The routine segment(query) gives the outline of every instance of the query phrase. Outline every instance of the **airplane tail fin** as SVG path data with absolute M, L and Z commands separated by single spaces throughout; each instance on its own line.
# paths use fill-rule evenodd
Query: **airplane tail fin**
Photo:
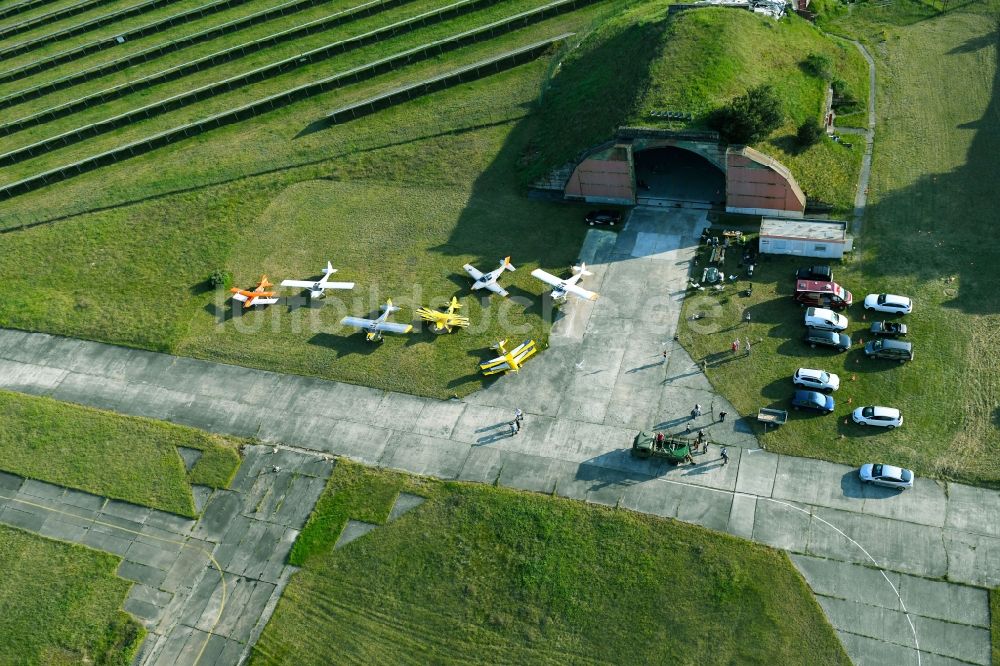
M 579 274 L 585 276 L 591 276 L 594 274 L 587 270 L 585 262 L 583 262 L 579 265 L 572 266 L 572 271 L 574 275 Z
M 391 299 L 387 299 L 386 304 L 381 307 L 382 312 L 389 312 L 389 313 L 398 311 L 401 309 L 397 306 L 393 306 Z
M 516 270 L 514 266 L 510 262 L 510 256 L 506 256 L 501 263 L 501 267 L 507 270 L 512 272 Z
M 457 298 L 458 297 L 453 296 L 449 304 L 449 308 L 452 312 L 456 311 L 462 307 L 462 305 Z
M 324 275 L 328 276 L 338 271 L 332 267 L 332 262 L 328 261 L 326 267 L 327 268 L 323 271 Z

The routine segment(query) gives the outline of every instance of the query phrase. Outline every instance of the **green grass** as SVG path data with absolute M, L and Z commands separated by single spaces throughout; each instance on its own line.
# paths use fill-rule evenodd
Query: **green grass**
M 20 475 L 187 516 L 196 515 L 190 488 L 193 483 L 226 488 L 235 473 L 239 460 L 232 441 L 191 429 L 141 418 L 127 417 L 44 398 L 0 392 L 0 413 L 5 414 L 0 432 L 0 469 Z M 204 453 L 188 475 L 177 446 L 199 449 Z
M 537 298 L 543 287 L 529 275 L 535 265 L 558 271 L 573 261 L 583 236 L 579 208 L 528 200 L 519 194 L 511 176 L 528 125 L 520 123 L 545 74 L 545 63 L 538 63 L 417 101 L 358 122 L 295 138 L 320 109 L 338 104 L 337 93 L 267 115 L 262 122 L 229 127 L 130 162 L 129 167 L 107 170 L 99 199 L 127 198 L 130 193 L 154 195 L 159 188 L 192 190 L 79 217 L 58 224 L 0 238 L 0 263 L 21 275 L 11 300 L 0 306 L 0 323 L 18 328 L 56 330 L 60 333 L 444 397 L 481 387 L 476 365 L 499 338 L 532 336 L 544 342 L 546 335 Z M 356 335 L 332 330 L 343 314 L 368 314 L 389 296 L 406 308 L 396 319 L 406 321 L 416 306 L 467 294 L 468 283 L 460 266 L 470 260 L 484 268 L 510 253 L 519 269 L 506 280 L 519 302 L 495 302 L 488 318 L 477 300 L 469 299 L 466 310 L 478 326 L 450 337 L 433 339 L 429 334 L 389 339 L 376 350 Z M 276 308 L 218 325 L 216 295 L 202 290 L 205 279 L 216 267 L 230 270 L 242 285 L 266 271 L 273 278 L 310 276 L 329 259 L 360 288 L 341 306 L 332 297 L 322 310 Z M 176 287 L 170 298 L 156 301 L 130 284 L 159 284 L 167 277 Z M 59 186 L 57 199 L 71 204 L 85 188 L 90 174 Z M 237 178 L 215 189 L 196 186 L 208 178 Z M 63 285 L 90 285 L 47 294 L 57 273 Z M 276 171 L 250 180 L 240 178 L 248 169 Z M 385 234 L 365 222 L 376 220 L 393 230 Z M 58 268 L 40 257 L 60 255 Z M 234 146 L 220 159 L 219 146 Z
M 373 663 L 563 663 L 581 661 L 600 663 L 704 663 L 708 654 L 712 663 L 848 664 L 848 658 L 807 587 L 784 553 L 690 525 L 582 503 L 481 485 L 436 482 L 339 462 L 317 512 L 299 539 L 310 544 L 304 568 L 294 575 L 253 653 L 254 664 L 358 662 Z M 395 489 L 426 496 L 428 501 L 404 516 L 337 551 L 330 549 L 347 517 L 384 521 L 386 500 Z M 349 495 L 339 505 L 336 494 Z
M 990 589 L 990 610 L 991 632 L 992 656 L 992 663 L 996 664 L 1000 662 L 1000 589 Z
M 0 587 L 0 659 L 0 663 L 60 665 L 79 664 L 97 664 L 109 666 L 130 664 L 145 634 L 146 630 L 120 608 L 132 583 L 114 575 L 120 558 L 79 546 L 47 539 L 0 525 L 0 567 L 4 572 Z
M 913 467 L 922 474 L 1000 487 L 1000 354 L 996 351 L 1000 303 L 990 272 L 1000 259 L 1000 249 L 991 240 L 996 192 L 993 161 L 1000 138 L 1000 120 L 997 115 L 995 9 L 979 6 L 896 27 L 886 26 L 887 40 L 876 48 L 879 69 L 878 124 L 870 199 L 856 255 L 848 265 L 835 267 L 836 279 L 860 301 L 866 293 L 887 291 L 912 296 L 916 311 L 903 320 L 910 326 L 916 359 L 907 365 L 865 360 L 857 349 L 846 354 L 810 349 L 796 340 L 802 331 L 801 310 L 790 302 L 791 271 L 805 261 L 776 260 L 761 264 L 752 300 L 731 297 L 722 307 L 719 327 L 733 326 L 745 306 L 752 306 L 751 339 L 760 340 L 751 359 L 730 360 L 722 352 L 743 328 L 700 335 L 685 321 L 683 339 L 697 358 L 709 358 L 709 378 L 745 413 L 755 413 L 758 407 L 786 401 L 791 391 L 790 375 L 797 366 L 820 367 L 843 375 L 836 414 L 828 417 L 794 416 L 789 424 L 764 438 L 773 450 L 857 464 L 877 458 Z M 902 408 L 905 425 L 893 432 L 869 432 L 842 422 L 852 408 L 873 403 Z M 848 311 L 856 341 L 873 318 L 862 321 L 860 307 Z M 684 311 L 708 310 L 710 304 L 689 298 Z
M 529 182 L 554 166 L 571 159 L 583 149 L 605 141 L 621 124 L 672 128 L 705 127 L 708 112 L 761 82 L 774 85 L 783 99 L 786 122 L 758 147 L 787 165 L 811 198 L 832 203 L 842 212 L 852 204 L 863 147 L 860 142 L 852 149 L 824 140 L 805 151 L 795 148 L 794 131 L 803 120 L 822 117 L 825 82 L 801 69 L 800 64 L 810 52 L 830 56 L 835 76 L 846 80 L 849 89 L 862 101 L 867 95 L 867 69 L 863 59 L 852 45 L 826 36 L 806 21 L 794 16 L 778 21 L 747 12 L 713 8 L 679 13 L 670 20 L 664 5 L 641 4 L 600 27 L 566 60 L 546 91 L 540 111 L 541 129 L 529 147 L 525 177 Z M 669 122 L 649 117 L 651 111 L 664 109 L 694 113 L 693 123 Z M 595 99 L 608 100 L 597 106 L 588 102 Z

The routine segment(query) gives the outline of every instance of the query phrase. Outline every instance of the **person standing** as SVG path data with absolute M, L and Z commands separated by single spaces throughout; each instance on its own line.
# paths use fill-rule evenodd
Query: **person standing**
M 720 451 L 720 455 L 723 462 L 722 463 L 723 466 L 727 465 L 729 461 L 729 457 L 727 448 L 723 447 Z
M 523 413 L 521 409 L 520 408 L 516 408 L 515 412 L 515 416 L 514 420 L 520 425 L 523 420 Z
M 721 422 L 725 422 L 727 414 L 727 412 L 725 411 L 720 411 L 719 416 L 719 421 Z
M 751 350 L 751 343 L 749 339 L 750 338 L 746 338 L 745 344 L 746 348 L 746 354 L 750 356 Z

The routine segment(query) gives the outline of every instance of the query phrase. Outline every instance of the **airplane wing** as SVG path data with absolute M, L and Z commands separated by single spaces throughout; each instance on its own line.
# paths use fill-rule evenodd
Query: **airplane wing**
M 509 370 L 510 368 L 505 356 L 502 356 L 480 364 L 481 371 L 486 375 L 495 374 Z
M 510 352 L 515 361 L 520 365 L 531 356 L 535 354 L 537 350 L 535 341 L 531 340 L 523 343 Z
M 349 290 L 354 288 L 355 284 L 354 282 L 324 282 L 321 286 L 325 289 L 336 289 Z
M 279 298 L 275 297 L 255 297 L 252 302 L 253 305 L 264 305 L 275 304 L 279 302 Z
M 315 281 L 293 280 L 283 280 L 280 284 L 285 287 L 293 287 L 310 288 L 317 283 Z
M 242 302 L 246 302 L 249 298 L 247 296 L 241 293 L 234 293 L 233 297 L 232 295 L 233 300 L 234 300 Z
M 412 332 L 413 327 L 412 325 L 392 322 L 383 321 L 378 323 L 375 327 L 376 330 L 394 333 L 398 333 L 400 334 Z
M 357 317 L 346 317 L 341 320 L 340 324 L 343 326 L 349 326 L 362 329 L 370 328 L 376 322 L 373 320 Z
M 581 298 L 593 301 L 598 298 L 598 294 L 594 292 L 585 289 L 575 284 L 568 284 L 563 285 L 564 292 L 571 293 Z
M 501 287 L 495 282 L 485 284 L 485 288 L 504 297 L 508 297 L 508 292 Z
M 551 286 L 556 287 L 562 287 L 564 281 L 549 273 L 540 269 L 536 269 L 532 271 L 531 275 Z
M 484 274 L 470 264 L 465 264 L 463 267 L 466 272 L 475 280 L 479 280 Z

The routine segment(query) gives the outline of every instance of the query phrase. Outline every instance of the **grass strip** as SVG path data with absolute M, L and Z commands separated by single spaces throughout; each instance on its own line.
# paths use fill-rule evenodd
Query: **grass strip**
M 219 64 L 241 58 L 273 45 L 339 25 L 360 15 L 370 15 L 372 8 L 384 9 L 400 3 L 379 2 L 363 4 L 321 19 L 255 40 L 237 45 L 173 67 L 162 70 L 10 122 L 0 126 L 0 134 L 6 135 L 56 119 L 67 116 L 96 104 L 108 102 L 161 83 L 168 82 Z M 223 81 L 198 88 L 195 92 L 213 88 L 227 91 L 259 80 L 272 74 L 283 73 L 380 40 L 385 37 L 394 36 L 439 20 L 441 21 L 498 1 L 494 0 L 461 0 L 461 1 L 360 35 L 290 57 Z M 240 84 L 240 78 L 251 75 L 252 79 Z M 140 117 L 149 117 L 147 112 Z
M 0 188 L 0 198 L 9 198 L 79 174 L 100 166 L 117 162 L 228 123 L 240 121 L 316 94 L 328 91 L 348 83 L 355 83 L 388 71 L 479 41 L 483 35 L 489 38 L 548 17 L 545 10 L 552 9 L 554 13 L 588 3 L 593 0 L 561 0 L 538 10 L 534 10 L 441 40 L 437 40 L 340 73 L 287 90 L 179 127 L 169 129 L 79 161 L 28 177 Z M 566 33 L 557 37 L 516 49 L 450 73 L 449 76 L 476 78 L 464 73 L 492 66 L 496 72 L 505 69 L 508 61 L 519 64 L 540 55 L 552 44 L 565 39 Z M 43 146 L 53 147 L 75 143 L 70 132 L 7 154 L 22 154 L 27 150 L 45 153 Z M 181 98 L 196 102 L 196 90 L 150 106 L 162 106 Z M 135 110 L 89 127 L 95 127 L 132 116 L 140 118 L 142 114 Z
M 0 27 L 0 39 L 6 39 L 31 30 L 39 26 L 83 13 L 102 5 L 111 3 L 116 0 L 85 0 L 42 14 L 30 17 L 7 26 Z M 0 9 L 0 17 L 5 17 L 4 13 Z
M 436 481 L 339 462 L 316 511 L 331 521 L 312 520 L 299 539 L 314 531 L 329 531 L 322 544 L 313 540 L 302 569 L 293 576 L 253 653 L 253 664 L 400 663 L 710 663 L 850 664 L 848 657 L 807 586 L 784 553 L 692 525 L 587 503 L 483 485 Z M 345 516 L 380 523 L 390 499 L 397 490 L 423 496 L 425 503 L 338 550 L 331 549 Z
M 0 109 L 5 108 L 118 71 L 141 64 L 194 45 L 321 4 L 327 0 L 292 0 L 277 6 L 231 20 L 170 41 L 161 43 L 129 55 L 12 93 L 0 99 Z M 405 4 L 411 0 L 373 0 L 274 34 L 274 44 L 308 35 L 340 25 L 364 10 L 368 15 Z M 107 46 L 107 40 L 100 40 L 72 49 L 0 74 L 0 82 L 9 82 L 89 54 Z M 172 27 L 171 19 L 182 20 L 182 17 L 169 17 L 160 22 L 139 27 L 129 33 L 125 39 L 133 39 Z
M 189 483 L 225 488 L 235 473 L 239 458 L 232 441 L 192 429 L 146 419 L 128 417 L 45 398 L 0 392 L 0 413 L 4 413 L 4 426 L 0 433 L 0 469 L 23 476 L 186 516 L 195 515 Z M 178 446 L 199 449 L 204 453 L 189 476 L 177 451 Z
M 117 576 L 116 570 L 121 558 L 77 545 L 57 541 L 0 525 L 0 568 L 4 573 L 0 594 L 0 660 L 4 664 L 98 664 L 108 666 L 125 666 L 131 663 L 145 635 L 144 628 L 121 608 L 132 583 Z
M 147 0 L 145 2 L 118 10 L 71 26 L 63 29 L 21 42 L 6 48 L 0 49 L 0 58 L 8 58 L 29 52 L 48 44 L 88 32 L 97 28 L 113 24 L 121 20 L 142 14 L 168 5 L 178 0 Z M 249 0 L 225 0 L 226 7 L 236 4 L 240 4 Z

